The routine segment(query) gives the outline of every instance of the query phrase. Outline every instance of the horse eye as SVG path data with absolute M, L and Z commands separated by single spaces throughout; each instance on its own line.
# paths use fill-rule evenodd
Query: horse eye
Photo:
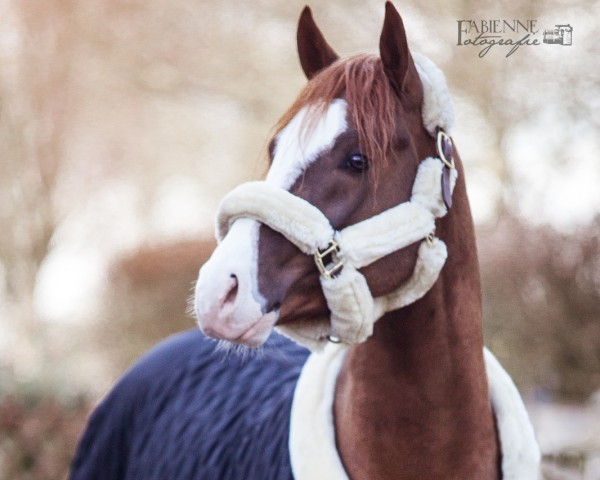
M 369 167 L 367 158 L 360 154 L 351 154 L 346 160 L 346 165 L 351 169 L 358 172 L 366 170 Z

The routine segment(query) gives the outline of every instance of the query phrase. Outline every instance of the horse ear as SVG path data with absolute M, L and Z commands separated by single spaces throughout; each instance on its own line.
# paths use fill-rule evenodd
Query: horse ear
M 412 94 L 418 95 L 420 83 L 419 77 L 411 55 L 408 46 L 405 29 L 401 18 L 396 9 L 390 1 L 387 1 L 385 7 L 385 17 L 382 32 L 380 38 L 380 54 L 385 72 L 397 92 L 409 95 Z
M 339 57 L 329 45 L 313 20 L 312 13 L 309 7 L 306 5 L 301 14 L 298 25 L 297 36 L 297 43 L 300 62 L 303 70 L 307 78 L 310 79 L 316 75 L 319 71 L 327 67 L 337 60 Z

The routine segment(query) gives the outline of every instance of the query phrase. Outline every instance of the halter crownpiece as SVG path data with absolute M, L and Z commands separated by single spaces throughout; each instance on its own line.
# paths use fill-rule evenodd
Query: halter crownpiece
M 321 350 L 329 340 L 352 344 L 363 342 L 372 334 L 374 323 L 386 313 L 403 307 L 419 299 L 426 294 L 436 281 L 447 257 L 445 243 L 434 236 L 436 218 L 444 217 L 451 205 L 451 198 L 457 175 L 452 156 L 452 143 L 445 131 L 450 128 L 454 117 L 452 106 L 443 75 L 430 61 L 421 56 L 414 56 L 424 88 L 423 115 L 424 124 L 431 135 L 436 137 L 439 157 L 429 157 L 420 162 L 410 200 L 382 212 L 376 216 L 336 231 L 322 212 L 310 203 L 282 188 L 264 181 L 250 182 L 238 186 L 223 199 L 217 214 L 217 238 L 220 242 L 237 219 L 250 218 L 265 224 L 283 235 L 305 254 L 313 255 L 320 274 L 320 282 L 331 314 L 329 319 L 305 324 L 299 322 L 277 327 L 281 332 L 313 350 Z M 374 298 L 360 269 L 392 253 L 421 240 L 413 274 L 406 283 L 387 295 Z

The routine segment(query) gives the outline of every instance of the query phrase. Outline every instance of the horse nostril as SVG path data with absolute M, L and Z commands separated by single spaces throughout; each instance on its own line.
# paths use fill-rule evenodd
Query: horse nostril
M 279 302 L 277 302 L 273 305 L 272 310 L 279 310 L 281 307 L 281 303 Z
M 230 303 L 234 303 L 235 300 L 237 295 L 238 289 L 238 280 L 236 275 L 231 273 L 230 278 L 232 279 L 228 293 L 226 295 L 223 303 L 226 304 Z

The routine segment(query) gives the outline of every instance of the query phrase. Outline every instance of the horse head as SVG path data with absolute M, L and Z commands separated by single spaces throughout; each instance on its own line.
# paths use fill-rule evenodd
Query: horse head
M 181 477 L 250 478 L 346 479 L 473 478 L 538 478 L 540 453 L 525 408 L 510 377 L 483 344 L 480 287 L 476 243 L 461 164 L 448 134 L 453 122 L 453 109 L 443 74 L 427 59 L 410 53 L 401 17 L 388 1 L 378 55 L 361 55 L 341 60 L 325 40 L 306 7 L 298 25 L 298 52 L 308 83 L 278 123 L 269 147 L 270 167 L 264 180 L 239 185 L 222 200 L 216 217 L 218 246 L 200 271 L 195 294 L 195 308 L 200 328 L 210 337 L 250 347 L 260 347 L 274 328 L 314 350 L 324 349 L 323 354 L 307 356 L 289 342 L 278 342 L 284 356 L 261 362 L 210 362 L 210 345 L 194 331 L 167 340 L 134 366 L 93 416 L 74 465 L 75 478 L 90 478 L 90 473 L 124 467 L 129 471 L 172 472 Z M 134 454 L 126 456 L 114 446 L 115 433 L 124 432 Z
M 210 260 L 202 267 L 195 291 L 195 309 L 200 327 L 208 336 L 254 347 L 262 345 L 274 327 L 310 347 L 318 348 L 326 340 L 360 343 L 372 333 L 373 323 L 385 313 L 421 298 L 436 280 L 446 257 L 445 245 L 435 237 L 436 219 L 444 216 L 449 208 L 456 175 L 450 139 L 446 134 L 453 121 L 453 110 L 443 75 L 428 59 L 411 55 L 400 15 L 388 1 L 379 46 L 379 55 L 360 55 L 340 60 L 316 25 L 307 6 L 300 16 L 297 39 L 300 62 L 308 82 L 294 103 L 277 123 L 269 148 L 270 167 L 264 181 L 241 185 L 224 199 L 218 216 L 217 235 L 220 241 Z

